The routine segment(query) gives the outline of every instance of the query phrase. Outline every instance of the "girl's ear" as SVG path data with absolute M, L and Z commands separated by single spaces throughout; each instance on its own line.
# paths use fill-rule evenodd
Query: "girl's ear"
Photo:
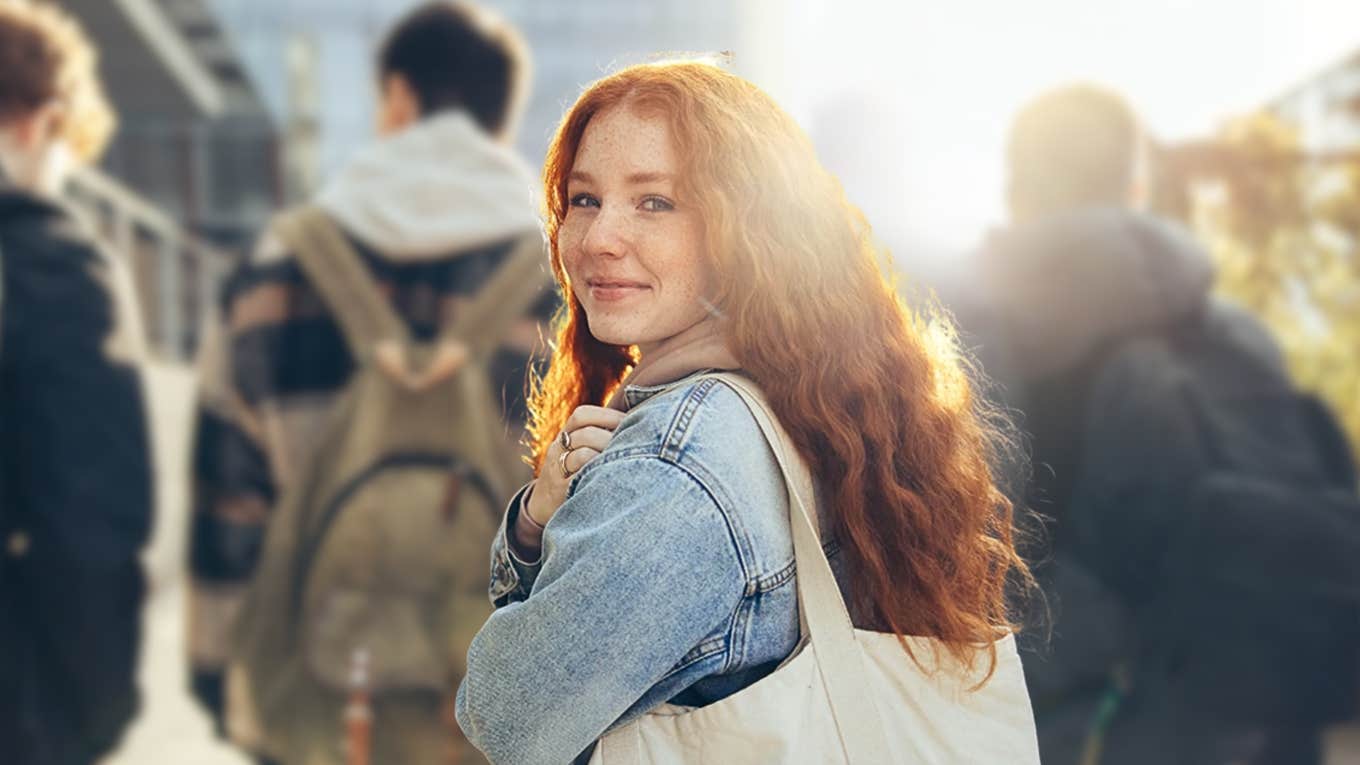
M 9 127 L 18 149 L 27 152 L 39 150 L 49 143 L 60 138 L 62 134 L 67 113 L 65 106 L 55 101 L 50 101 L 33 111 L 12 121 Z

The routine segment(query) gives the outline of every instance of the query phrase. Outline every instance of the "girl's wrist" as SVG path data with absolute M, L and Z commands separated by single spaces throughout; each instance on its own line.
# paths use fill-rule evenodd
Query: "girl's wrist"
M 536 558 L 541 548 L 541 543 L 544 525 L 539 523 L 534 519 L 529 511 L 529 499 L 533 490 L 532 483 L 522 497 L 516 515 L 512 536 L 513 541 L 521 553 L 529 553 L 528 557 Z
M 534 528 L 541 533 L 546 524 L 537 521 L 530 512 L 531 498 L 533 494 L 534 484 L 530 483 L 522 496 L 520 512 L 520 517 Z

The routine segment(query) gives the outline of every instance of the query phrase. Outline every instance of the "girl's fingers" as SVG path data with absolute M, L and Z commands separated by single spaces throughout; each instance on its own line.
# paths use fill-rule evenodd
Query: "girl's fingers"
M 589 448 L 599 452 L 603 451 L 608 445 L 613 435 L 612 431 L 601 427 L 589 426 L 572 431 L 568 431 L 570 435 L 570 441 L 572 449 Z
M 589 447 L 575 448 L 567 455 L 566 464 L 567 468 L 573 475 L 578 472 L 588 463 L 600 454 L 600 451 Z
M 595 406 L 581 406 L 574 411 L 567 421 L 564 429 L 570 432 L 587 427 L 597 427 L 612 431 L 620 424 L 625 415 L 617 410 Z

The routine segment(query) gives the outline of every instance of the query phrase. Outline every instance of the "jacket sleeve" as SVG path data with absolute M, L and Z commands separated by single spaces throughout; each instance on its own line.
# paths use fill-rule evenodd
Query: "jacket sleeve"
M 224 289 L 222 319 L 205 340 L 199 358 L 199 393 L 192 444 L 192 512 L 189 543 L 190 591 L 188 636 L 192 691 L 221 726 L 224 712 L 224 670 L 231 651 L 229 640 L 232 624 L 242 603 L 262 551 L 267 519 L 277 492 L 258 410 L 242 392 L 242 383 L 249 384 L 252 377 L 270 373 L 265 366 L 240 357 L 236 350 L 238 334 L 233 328 L 233 321 L 241 309 L 231 297 L 235 292 L 230 281 Z
M 541 551 L 532 562 L 521 555 L 512 539 L 519 516 L 524 510 L 524 504 L 532 483 L 519 490 L 510 501 L 492 545 L 491 552 L 491 573 L 489 596 L 497 608 L 512 602 L 521 602 L 529 596 L 542 564 Z
M 119 264 L 92 247 L 75 241 L 5 243 L 5 292 L 0 379 L 0 420 L 5 423 L 3 466 L 4 501 L 28 541 L 19 565 L 24 574 L 25 621 L 35 643 L 36 676 L 47 678 L 41 692 L 62 696 L 55 704 L 72 717 L 75 736 L 84 738 L 82 749 L 95 752 L 111 745 L 137 706 L 135 674 L 144 583 L 139 557 L 151 529 L 153 494 L 151 451 L 139 363 L 142 341 L 136 334 L 135 304 Z
M 467 737 L 495 763 L 564 763 L 585 750 L 680 662 L 698 642 L 732 617 L 744 592 L 743 570 L 723 514 L 700 480 L 679 466 L 651 456 L 614 458 L 587 466 L 578 477 L 573 492 L 545 529 L 541 568 L 527 599 L 503 606 L 493 614 L 470 645 L 467 674 L 457 695 L 457 718 Z

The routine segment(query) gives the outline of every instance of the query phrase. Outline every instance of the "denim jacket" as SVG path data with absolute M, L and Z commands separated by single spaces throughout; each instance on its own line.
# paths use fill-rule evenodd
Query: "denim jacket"
M 516 496 L 492 549 L 491 597 L 499 607 L 472 642 L 455 712 L 466 736 L 495 763 L 569 763 L 608 730 L 665 703 L 700 707 L 724 698 L 770 674 L 799 644 L 799 621 L 787 498 L 782 475 L 753 417 L 735 391 L 717 379 L 693 377 L 666 386 L 627 388 L 629 410 L 608 448 L 571 479 L 566 500 L 544 528 L 540 561 L 531 564 L 516 557 L 506 538 L 521 504 Z

